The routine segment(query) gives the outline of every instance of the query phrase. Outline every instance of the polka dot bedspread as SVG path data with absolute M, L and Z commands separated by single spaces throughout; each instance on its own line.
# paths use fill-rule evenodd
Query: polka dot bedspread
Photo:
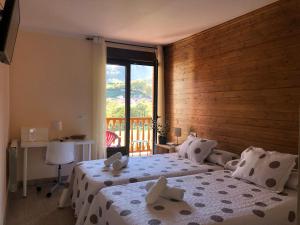
M 168 178 L 168 184 L 172 186 L 177 186 L 186 190 L 183 202 L 179 202 L 160 198 L 155 204 L 146 206 L 145 197 L 146 192 L 145 188 L 146 182 L 115 186 L 110 188 L 104 188 L 94 198 L 89 211 L 85 219 L 84 225 L 173 225 L 209 225 L 213 224 L 232 225 L 289 225 L 296 224 L 296 215 L 297 195 L 296 191 L 290 190 L 286 190 L 282 194 L 278 194 L 263 188 L 231 177 L 231 171 L 222 170 L 220 171 L 210 172 L 176 178 Z
M 70 205 L 73 207 L 77 221 L 76 225 L 82 225 L 85 217 L 88 211 L 95 194 L 97 194 L 99 190 L 105 187 L 154 179 L 156 179 L 160 176 L 175 177 L 217 170 L 222 170 L 223 167 L 213 164 L 202 164 L 202 165 L 194 163 L 187 159 L 179 158 L 178 157 L 177 153 L 172 153 L 168 154 L 161 154 L 144 157 L 134 157 L 130 158 L 128 166 L 120 171 L 115 171 L 110 167 L 104 167 L 103 160 L 97 160 L 81 162 L 76 165 L 61 196 L 60 201 L 60 207 L 64 207 Z

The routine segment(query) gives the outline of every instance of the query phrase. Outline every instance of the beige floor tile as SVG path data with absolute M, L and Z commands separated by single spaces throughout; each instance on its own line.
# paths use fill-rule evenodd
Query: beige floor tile
M 75 225 L 75 220 L 73 216 L 73 210 L 69 208 L 62 209 L 58 209 L 57 205 L 59 198 L 62 189 L 58 190 L 54 194 L 51 198 L 46 198 L 46 194 L 49 188 L 44 186 L 42 192 L 38 193 L 36 192 L 35 187 L 28 187 L 28 197 L 23 199 L 22 194 L 22 190 L 17 191 L 19 192 L 9 194 L 6 221 L 6 225 Z

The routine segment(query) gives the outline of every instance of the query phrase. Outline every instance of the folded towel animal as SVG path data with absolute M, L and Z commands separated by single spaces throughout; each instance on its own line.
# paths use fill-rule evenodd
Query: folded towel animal
M 174 187 L 166 186 L 166 187 L 160 195 L 162 197 L 167 199 L 171 199 L 179 201 L 182 201 L 183 199 L 185 190 L 183 189 L 178 188 Z M 149 191 L 149 189 L 156 183 L 152 181 L 150 182 L 148 182 L 145 187 L 146 190 Z
M 104 161 L 104 165 L 107 167 L 109 167 L 114 161 L 119 160 L 122 158 L 122 153 L 120 152 L 118 152 L 116 153 L 105 160 Z
M 156 183 L 151 186 L 145 198 L 147 204 L 151 204 L 155 203 L 163 191 L 166 187 L 167 183 L 167 179 L 164 177 L 160 177 Z
M 114 170 L 120 170 L 125 167 L 127 167 L 129 161 L 129 157 L 125 156 L 121 157 L 123 158 L 117 160 L 113 162 L 112 166 Z

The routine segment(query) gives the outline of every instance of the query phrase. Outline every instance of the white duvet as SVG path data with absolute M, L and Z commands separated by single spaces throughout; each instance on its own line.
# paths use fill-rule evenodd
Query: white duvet
M 211 224 L 234 225 L 287 225 L 296 224 L 296 208 L 297 202 L 296 198 L 297 192 L 290 190 L 285 190 L 285 193 L 281 195 L 245 182 L 237 179 L 231 178 L 231 172 L 222 170 L 209 173 L 203 173 L 196 175 L 185 176 L 176 178 L 168 178 L 168 185 L 181 187 L 186 190 L 183 203 L 160 198 L 154 205 L 146 205 L 144 197 L 146 193 L 145 186 L 146 182 L 116 186 L 102 189 L 95 197 L 86 218 L 84 225 L 176 225 L 207 225 Z
M 97 194 L 99 190 L 105 187 L 148 180 L 155 179 L 162 175 L 168 177 L 181 176 L 223 169 L 223 167 L 212 164 L 211 165 L 205 164 L 201 165 L 194 163 L 187 159 L 178 158 L 177 153 L 173 153 L 169 154 L 163 154 L 144 157 L 132 157 L 129 161 L 128 167 L 116 172 L 111 168 L 104 167 L 103 160 L 98 160 L 82 162 L 77 164 L 68 180 L 67 186 L 64 190 L 60 200 L 60 208 L 71 204 L 75 211 L 75 215 L 77 218 L 77 225 L 82 225 L 95 194 Z

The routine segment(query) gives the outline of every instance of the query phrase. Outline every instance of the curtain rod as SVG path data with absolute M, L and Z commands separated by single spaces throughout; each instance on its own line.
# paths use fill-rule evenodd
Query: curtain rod
M 136 44 L 131 44 L 125 43 L 114 41 L 105 40 L 106 43 L 118 44 L 123 45 L 133 46 L 136 47 L 140 47 L 152 49 L 157 49 L 157 47 L 153 47 L 140 45 Z M 92 41 L 94 38 L 94 36 L 87 36 L 85 39 L 89 41 Z
M 124 43 L 112 41 L 108 41 L 106 40 L 105 42 L 114 44 L 127 45 L 136 47 L 140 47 L 152 49 L 157 49 L 157 47 L 143 46 L 144 45 L 130 44 Z

